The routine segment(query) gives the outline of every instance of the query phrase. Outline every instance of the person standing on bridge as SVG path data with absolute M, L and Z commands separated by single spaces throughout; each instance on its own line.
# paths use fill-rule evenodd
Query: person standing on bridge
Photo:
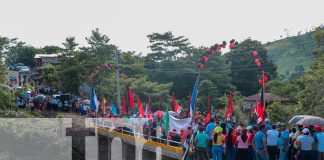
M 195 140 L 196 151 L 199 159 L 202 160 L 208 160 L 207 147 L 208 140 L 209 138 L 207 134 L 205 133 L 204 132 L 204 128 L 200 127 L 199 129 L 199 133 L 196 135 Z

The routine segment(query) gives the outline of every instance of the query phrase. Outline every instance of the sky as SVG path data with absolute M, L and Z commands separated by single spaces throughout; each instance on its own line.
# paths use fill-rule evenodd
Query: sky
M 109 36 L 112 44 L 116 45 L 121 49 L 125 51 L 133 51 L 146 54 L 150 51 L 147 47 L 149 46 L 149 42 L 146 36 L 154 32 L 162 33 L 163 32 L 171 31 L 177 36 L 182 35 L 188 38 L 193 46 L 210 46 L 216 43 L 220 43 L 224 40 L 228 41 L 234 39 L 241 41 L 249 37 L 260 41 L 264 43 L 276 39 L 280 39 L 280 35 L 286 36 L 285 28 L 289 30 L 290 35 L 295 35 L 299 31 L 305 32 L 324 23 L 324 0 L 0 0 L 0 36 L 12 38 L 16 38 L 36 47 L 42 47 L 46 45 L 56 45 L 61 46 L 67 36 L 72 36 L 76 37 L 77 42 L 82 46 L 86 45 L 85 37 L 91 36 L 91 30 L 98 28 L 103 33 Z

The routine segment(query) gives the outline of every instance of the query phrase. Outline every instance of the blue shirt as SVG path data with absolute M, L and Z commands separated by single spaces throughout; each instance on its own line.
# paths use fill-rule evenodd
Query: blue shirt
M 267 133 L 267 145 L 270 146 L 277 146 L 277 144 L 279 136 L 279 131 L 275 130 L 269 130 L 265 133 Z
M 254 145 L 255 143 L 256 149 L 264 149 L 265 146 L 264 146 L 263 142 L 267 141 L 266 140 L 266 136 L 262 131 L 258 131 L 254 137 L 253 140 Z
M 206 127 L 206 134 L 208 134 L 210 140 L 212 138 L 211 135 L 213 131 L 216 127 L 216 123 L 214 121 L 213 123 L 209 123 Z
M 286 140 L 287 138 L 287 142 L 286 146 L 290 145 L 289 144 L 289 131 L 287 130 L 283 131 L 282 131 L 279 141 L 278 146 L 280 147 L 284 145 L 285 138 Z
M 205 133 L 200 133 L 200 132 L 196 135 L 195 139 L 197 142 L 197 147 L 200 147 L 207 148 L 207 141 L 209 138 L 207 134 Z
M 271 130 L 272 125 L 270 124 L 265 124 L 266 131 Z
M 318 146 L 318 151 L 320 152 L 324 152 L 324 133 L 322 132 L 318 133 L 316 133 L 316 137 Z
M 297 140 L 298 141 L 301 143 L 301 150 L 309 151 L 312 150 L 312 143 L 314 142 L 314 138 L 308 135 L 302 135 L 298 137 Z

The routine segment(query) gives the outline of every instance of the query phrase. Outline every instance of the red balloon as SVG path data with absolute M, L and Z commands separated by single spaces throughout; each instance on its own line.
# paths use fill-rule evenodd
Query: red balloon
M 268 81 L 268 78 L 265 74 L 264 77 L 264 81 Z
M 263 85 L 263 83 L 262 79 L 259 79 L 259 84 L 262 85 Z
M 254 57 L 258 55 L 258 52 L 257 51 L 253 51 L 252 53 L 252 57 L 253 55 Z
M 261 62 L 258 62 L 257 64 L 258 68 L 261 68 Z
M 203 69 L 204 68 L 204 64 L 200 64 L 200 69 Z
M 219 45 L 218 44 L 217 49 L 218 52 L 221 51 L 221 46 Z
M 255 59 L 255 63 L 259 63 L 260 61 L 260 59 Z
M 235 43 L 232 43 L 229 45 L 230 49 L 236 48 L 235 47 Z
M 207 62 L 209 58 L 208 56 L 204 56 L 204 61 Z

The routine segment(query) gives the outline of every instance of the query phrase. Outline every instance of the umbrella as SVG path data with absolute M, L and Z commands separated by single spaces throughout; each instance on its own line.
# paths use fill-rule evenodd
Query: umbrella
M 34 99 L 37 100 L 41 100 L 41 101 L 47 98 L 46 97 L 45 95 L 37 95 L 37 97 L 36 95 Z
M 164 114 L 164 111 L 157 110 L 159 111 L 154 112 L 154 116 L 155 115 L 160 118 L 162 118 Z
M 313 116 L 309 116 L 307 117 L 306 117 L 298 121 L 296 124 L 301 125 L 306 125 L 304 124 L 309 125 L 315 125 L 324 126 L 324 119 L 319 117 Z
M 306 117 L 309 117 L 311 115 L 298 115 L 294 116 L 294 117 L 290 119 L 289 124 L 295 124 L 300 120 Z

